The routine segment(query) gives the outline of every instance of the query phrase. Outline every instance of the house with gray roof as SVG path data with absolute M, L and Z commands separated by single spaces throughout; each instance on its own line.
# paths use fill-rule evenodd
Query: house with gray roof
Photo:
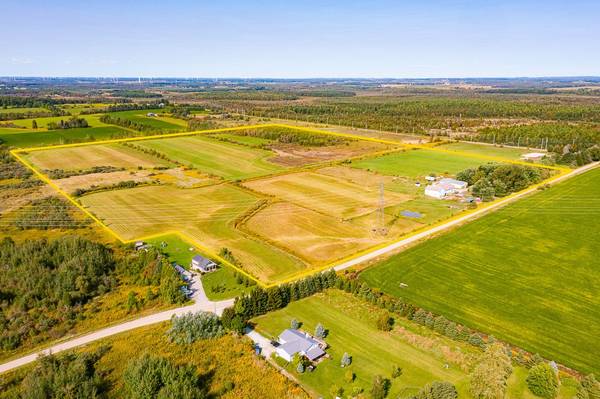
M 195 255 L 192 259 L 191 264 L 191 268 L 199 271 L 205 273 L 211 272 L 216 270 L 217 264 L 211 260 L 204 257 L 200 255 Z
M 292 329 L 285 329 L 280 335 L 278 341 L 280 345 L 276 349 L 276 354 L 290 363 L 295 355 L 306 356 L 310 361 L 314 361 L 325 355 L 325 350 L 326 344 L 315 339 L 308 334 Z

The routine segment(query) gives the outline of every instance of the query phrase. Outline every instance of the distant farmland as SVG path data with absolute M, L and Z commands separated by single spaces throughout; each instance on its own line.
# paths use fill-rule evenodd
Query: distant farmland
M 600 372 L 600 352 L 598 342 L 600 335 L 600 272 L 598 223 L 600 219 L 600 169 L 596 169 L 520 201 L 447 234 L 419 245 L 363 272 L 360 277 L 372 286 L 410 301 L 429 310 L 465 324 L 582 371 Z M 408 284 L 404 289 L 400 283 Z

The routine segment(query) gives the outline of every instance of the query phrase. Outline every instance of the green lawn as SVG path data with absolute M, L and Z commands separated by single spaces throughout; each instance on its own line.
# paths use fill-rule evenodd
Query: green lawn
M 333 289 L 293 303 L 285 308 L 254 319 L 258 331 L 269 338 L 278 336 L 282 331 L 290 326 L 290 321 L 294 318 L 303 324 L 300 329 L 312 333 L 319 322 L 329 331 L 325 341 L 331 346 L 325 351 L 333 357 L 318 364 L 314 371 L 298 374 L 293 366 L 277 357 L 277 361 L 309 388 L 321 394 L 325 398 L 331 398 L 330 389 L 333 385 L 344 387 L 345 395 L 350 395 L 354 387 L 363 388 L 368 395 L 374 375 L 378 374 L 390 379 L 393 365 L 402 367 L 402 375 L 396 379 L 391 379 L 392 383 L 388 398 L 403 398 L 415 393 L 425 384 L 435 381 L 449 381 L 456 385 L 460 398 L 470 398 L 468 371 L 481 352 L 470 346 L 438 335 L 403 318 L 396 318 L 394 331 L 385 333 L 376 328 L 376 320 L 383 310 L 342 291 Z M 509 380 L 506 399 L 536 398 L 528 391 L 525 381 L 527 370 L 516 366 Z M 558 399 L 572 399 L 576 389 L 573 379 L 563 377 Z M 357 375 L 355 381 L 351 383 L 345 381 L 346 368 L 341 368 L 339 363 L 345 351 L 352 356 L 351 370 Z
M 366 270 L 360 276 L 370 285 L 393 295 L 400 296 L 427 309 L 488 333 L 584 372 L 600 372 L 600 352 L 597 344 L 600 333 L 600 272 L 598 222 L 600 218 L 600 169 L 596 169 L 538 193 L 437 238 L 410 249 Z M 407 288 L 401 288 L 400 283 L 408 284 Z
M 525 148 L 516 148 L 479 144 L 468 143 L 462 142 L 440 145 L 440 149 L 462 152 L 485 156 L 499 157 L 514 160 L 520 160 L 521 155 L 532 151 Z
M 349 394 L 353 387 L 362 387 L 365 391 L 369 390 L 374 376 L 379 374 L 389 379 L 394 364 L 403 368 L 402 376 L 393 381 L 389 397 L 393 398 L 414 393 L 422 386 L 436 380 L 453 382 L 464 396 L 468 390 L 468 376 L 456 365 L 451 365 L 448 369 L 444 368 L 445 361 L 438 355 L 411 345 L 398 334 L 379 331 L 376 327 L 376 320 L 381 310 L 339 290 L 330 290 L 323 294 L 318 294 L 306 299 L 292 303 L 285 308 L 254 319 L 257 324 L 257 329 L 267 337 L 275 337 L 290 326 L 290 321 L 294 318 L 301 322 L 303 330 L 313 333 L 317 323 L 322 323 L 329 332 L 326 340 L 330 347 L 327 351 L 333 358 L 322 361 L 313 372 L 307 372 L 299 376 L 300 381 L 329 399 L 329 391 L 332 385 L 342 386 Z M 344 376 L 347 369 L 340 367 L 340 361 L 345 351 L 352 356 L 351 370 L 357 375 L 354 383 L 345 383 Z M 295 368 L 290 366 L 291 371 L 296 375 Z
M 202 276 L 201 280 L 207 296 L 212 300 L 221 300 L 235 297 L 247 291 L 251 288 L 237 282 L 235 272 L 229 267 L 224 265 L 220 265 L 217 271 Z M 194 246 L 178 237 L 177 235 L 172 234 L 158 237 L 147 242 L 158 248 L 168 257 L 171 262 L 176 262 L 188 270 L 192 257 L 199 253 L 195 249 L 190 251 Z M 166 246 L 160 244 L 164 242 Z
M 274 153 L 267 150 L 255 149 L 240 145 L 222 142 L 203 136 L 168 138 L 142 141 L 135 143 L 140 146 L 154 149 L 165 154 L 170 158 L 180 161 L 185 165 L 191 165 L 203 172 L 229 179 L 238 179 L 266 175 L 286 169 L 267 161 Z
M 16 129 L 0 131 L 0 139 L 8 145 L 21 148 L 38 146 L 55 145 L 68 143 L 110 139 L 114 137 L 122 137 L 125 135 L 131 135 L 131 133 L 118 127 L 110 126 L 102 127 L 76 128 L 49 131 L 21 130 Z
M 406 176 L 412 178 L 422 177 L 432 173 L 437 174 L 446 174 L 454 175 L 458 172 L 471 167 L 475 167 L 486 162 L 485 160 L 429 150 L 408 150 L 403 152 L 397 152 L 373 158 L 369 158 L 356 161 L 351 164 L 354 167 L 369 170 L 386 175 L 397 176 Z

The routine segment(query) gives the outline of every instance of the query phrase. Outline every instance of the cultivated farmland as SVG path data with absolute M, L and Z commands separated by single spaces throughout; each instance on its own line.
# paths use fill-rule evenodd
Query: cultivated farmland
M 404 235 L 462 211 L 467 204 L 459 199 L 435 200 L 424 195 L 424 185 L 414 183 L 427 173 L 455 173 L 465 167 L 486 163 L 481 158 L 430 150 L 403 150 L 389 143 L 370 142 L 351 137 L 331 136 L 277 125 L 252 129 L 243 129 L 219 133 L 194 134 L 171 137 L 140 139 L 121 143 L 75 146 L 30 151 L 25 157 L 39 169 L 69 171 L 72 176 L 57 182 L 68 191 L 79 195 L 78 201 L 123 240 L 136 240 L 170 231 L 185 233 L 199 244 L 209 256 L 225 250 L 231 251 L 231 262 L 267 284 L 295 278 L 314 268 L 322 268 L 341 259 L 400 238 Z M 96 170 L 92 168 L 108 166 L 124 170 Z M 359 167 L 370 163 L 378 168 Z
M 235 257 L 246 270 L 264 281 L 272 281 L 287 277 L 305 269 L 305 264 L 266 243 L 249 237 L 235 228 L 234 223 L 236 219 L 255 204 L 258 198 L 253 194 L 230 185 L 215 185 L 196 189 L 181 189 L 171 186 L 151 186 L 101 192 L 88 195 L 81 198 L 81 202 L 118 234 L 125 239 L 129 240 L 145 236 L 158 234 L 170 230 L 177 230 L 185 232 L 216 254 L 222 248 L 230 248 Z
M 596 169 L 527 198 L 438 238 L 424 243 L 365 271 L 361 276 L 369 284 L 391 294 L 400 296 L 427 309 L 499 337 L 524 348 L 583 371 L 599 372 L 600 360 L 598 346 L 600 319 L 600 273 L 597 249 L 600 245 L 597 229 L 600 218 L 600 169 Z
M 150 168 L 160 166 L 167 166 L 169 162 L 118 144 L 111 144 L 107 145 L 79 146 L 44 150 L 32 152 L 27 157 L 33 164 L 42 169 L 61 169 L 70 170 L 87 169 L 97 166 L 108 166 L 128 168 L 136 168 L 140 166 L 146 168 Z
M 191 136 L 143 141 L 136 144 L 142 147 L 155 150 L 186 165 L 190 165 L 204 172 L 227 179 L 237 179 L 265 175 L 285 169 L 268 161 L 273 155 L 272 151 L 250 148 L 235 144 L 217 141 L 201 136 Z

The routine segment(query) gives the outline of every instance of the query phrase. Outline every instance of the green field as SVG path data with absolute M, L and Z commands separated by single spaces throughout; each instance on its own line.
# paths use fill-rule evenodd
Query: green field
M 351 393 L 354 387 L 363 388 L 368 394 L 374 375 L 379 374 L 389 379 L 394 364 L 402 368 L 402 375 L 392 382 L 389 398 L 403 398 L 416 393 L 421 386 L 434 381 L 447 381 L 456 385 L 460 398 L 469 398 L 469 377 L 466 371 L 480 352 L 463 343 L 459 343 L 437 335 L 404 319 L 397 318 L 393 332 L 384 332 L 376 329 L 376 319 L 384 311 L 337 289 L 328 291 L 290 304 L 285 308 L 254 319 L 257 324 L 257 330 L 267 337 L 277 337 L 282 331 L 290 326 L 290 321 L 294 318 L 302 323 L 302 330 L 313 333 L 317 323 L 321 323 L 329 332 L 325 340 L 331 346 L 325 351 L 333 357 L 318 364 L 315 371 L 298 374 L 292 365 L 287 366 L 288 371 L 295 375 L 303 384 L 328 398 L 330 387 L 336 385 L 345 388 L 345 397 Z M 527 372 L 518 366 L 510 380 L 507 398 L 535 398 L 527 390 L 524 381 Z M 346 382 L 344 376 L 347 369 L 339 367 L 344 352 L 348 352 L 352 357 L 350 368 L 357 376 L 353 383 Z M 573 385 L 564 383 L 559 397 L 564 399 L 573 397 Z M 454 354 L 446 356 L 450 351 Z
M 177 160 L 185 165 L 191 165 L 203 172 L 227 179 L 239 179 L 260 176 L 284 170 L 285 168 L 269 162 L 267 159 L 273 156 L 273 152 L 266 150 L 248 148 L 240 145 L 222 142 L 202 136 L 192 136 L 140 141 L 135 144 L 143 147 L 153 149 L 166 155 L 172 159 Z
M 12 107 L 4 108 L 0 107 L 0 114 L 13 113 L 20 113 L 41 112 L 50 112 L 48 108 L 36 107 Z
M 58 117 L 52 117 L 36 118 L 24 119 L 9 121 L 10 123 L 30 129 L 32 128 L 32 123 L 34 119 L 37 122 L 38 128 L 46 128 L 49 122 L 59 123 L 62 119 L 63 121 L 69 120 L 72 116 L 60 116 Z M 85 115 L 80 117 L 86 119 L 90 127 L 95 127 L 110 126 L 106 124 L 99 121 L 100 116 L 97 114 L 93 115 Z
M 533 152 L 533 150 L 529 150 L 525 148 L 515 148 L 481 144 L 477 144 L 461 142 L 446 144 L 436 147 L 441 149 L 461 152 L 485 156 L 497 157 L 515 160 L 519 160 L 522 155 L 529 152 Z
M 386 175 L 406 176 L 412 178 L 416 178 L 423 177 L 432 173 L 437 175 L 442 174 L 454 175 L 458 172 L 471 167 L 475 167 L 487 161 L 444 152 L 438 152 L 431 150 L 408 150 L 403 152 L 398 152 L 377 157 L 360 160 L 353 162 L 352 166 L 358 168 L 366 169 Z
M 154 113 L 159 114 L 165 111 L 162 109 L 150 109 L 146 110 L 138 110 L 115 112 L 107 114 L 112 117 L 118 117 L 149 126 L 155 129 L 171 132 L 179 132 L 186 129 L 180 124 L 178 124 L 161 119 L 161 117 L 148 117 L 147 113 Z
M 596 169 L 524 199 L 442 236 L 419 245 L 366 270 L 361 276 L 368 284 L 393 295 L 400 296 L 427 309 L 480 330 L 584 372 L 600 372 L 600 352 L 597 347 L 600 334 L 600 276 L 598 252 L 600 248 L 600 236 L 597 231 L 600 214 L 600 169 Z M 401 288 L 400 283 L 408 284 L 406 288 Z
M 130 132 L 114 126 L 105 126 L 103 127 L 77 128 L 48 131 L 23 130 L 13 129 L 4 131 L 0 131 L 0 140 L 10 146 L 24 148 L 29 147 L 55 145 L 76 142 L 84 142 L 98 140 L 103 140 L 130 135 Z

